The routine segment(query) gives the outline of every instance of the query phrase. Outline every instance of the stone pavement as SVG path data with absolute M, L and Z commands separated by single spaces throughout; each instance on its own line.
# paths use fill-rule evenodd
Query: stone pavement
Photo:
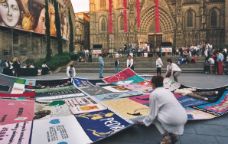
M 185 128 L 184 136 L 180 136 L 180 141 L 176 144 L 228 144 L 228 114 L 213 120 L 188 122 Z M 136 125 L 132 127 L 104 140 L 96 143 L 99 144 L 158 144 L 161 138 L 161 136 L 157 130 L 154 126 L 146 127 L 142 125 Z M 186 85 L 204 88 L 211 88 L 223 86 L 228 84 L 228 76 L 226 75 L 219 76 L 215 75 L 195 74 L 181 74 L 179 81 Z M 54 79 L 66 77 L 64 73 L 55 74 L 51 75 L 37 77 L 35 78 L 42 79 Z M 78 74 L 78 76 L 96 79 L 98 76 L 98 74 L 93 74 L 86 73 L 82 74 Z M 112 74 L 104 74 L 107 76 Z

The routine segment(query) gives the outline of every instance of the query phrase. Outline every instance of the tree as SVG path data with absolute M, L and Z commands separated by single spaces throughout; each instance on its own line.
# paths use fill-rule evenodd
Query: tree
M 46 59 L 47 61 L 51 59 L 51 55 L 50 40 L 50 20 L 49 15 L 48 4 L 49 4 L 48 0 L 45 0 L 45 21 L 46 31 L 45 29 L 46 37 Z
M 72 17 L 70 10 L 69 11 L 69 19 L 70 33 L 70 37 L 69 42 L 70 40 L 69 45 L 69 52 L 72 53 L 74 52 L 74 31 Z
M 60 17 L 59 13 L 59 9 L 57 0 L 52 1 L 54 2 L 55 15 L 55 19 L 56 31 L 57 35 L 58 47 L 58 54 L 62 54 L 63 53 L 62 42 L 61 27 Z

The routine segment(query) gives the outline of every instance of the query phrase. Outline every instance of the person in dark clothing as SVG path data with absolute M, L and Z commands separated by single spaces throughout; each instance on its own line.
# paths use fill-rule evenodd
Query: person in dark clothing
M 15 57 L 13 64 L 14 76 L 16 76 L 16 77 L 20 76 L 20 67 L 21 69 L 20 65 L 20 61 L 16 58 Z

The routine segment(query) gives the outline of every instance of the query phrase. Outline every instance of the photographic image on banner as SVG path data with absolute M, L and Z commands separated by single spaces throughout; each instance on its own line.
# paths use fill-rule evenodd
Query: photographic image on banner
M 45 34 L 45 0 L 4 0 L 0 2 L 0 26 L 5 27 L 7 27 L 17 29 L 24 31 L 32 32 L 40 34 Z M 65 39 L 69 39 L 69 22 L 68 9 L 66 6 L 67 1 L 65 0 L 62 0 L 58 1 L 59 6 L 59 10 L 61 27 L 61 33 L 63 38 Z M 56 36 L 55 15 L 55 13 L 54 4 L 50 2 L 48 6 L 50 23 L 50 32 L 51 36 Z

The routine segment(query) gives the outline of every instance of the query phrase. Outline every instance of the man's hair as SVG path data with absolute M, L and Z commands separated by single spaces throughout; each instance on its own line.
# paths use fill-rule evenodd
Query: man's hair
M 168 58 L 167 61 L 168 62 L 172 63 L 172 59 Z
M 156 88 L 159 87 L 163 87 L 163 82 L 164 78 L 161 76 L 153 76 L 151 80 L 151 84 L 152 82 Z

